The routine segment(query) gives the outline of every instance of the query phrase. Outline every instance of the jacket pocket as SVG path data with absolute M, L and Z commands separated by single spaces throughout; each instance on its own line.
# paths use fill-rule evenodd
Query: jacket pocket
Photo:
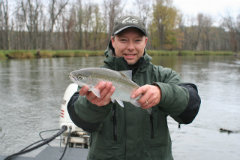
M 100 125 L 97 131 L 92 133 L 91 140 L 92 138 L 92 146 L 95 146 L 99 148 L 107 148 L 112 147 L 118 144 L 122 143 L 122 137 L 124 125 L 123 114 L 120 114 L 119 111 L 121 108 L 117 106 L 116 107 L 116 108 L 113 107 L 112 110 L 105 119 Z
M 145 131 L 145 139 L 148 143 L 150 147 L 154 147 L 166 145 L 168 142 L 169 137 L 169 133 L 167 123 L 166 114 L 163 112 L 162 112 L 156 108 L 156 109 L 154 108 L 151 115 L 148 115 L 149 117 L 145 119 L 147 120 L 145 126 L 146 126 Z

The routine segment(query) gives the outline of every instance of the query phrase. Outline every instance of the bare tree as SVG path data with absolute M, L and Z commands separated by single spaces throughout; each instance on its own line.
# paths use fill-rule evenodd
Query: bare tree
M 223 18 L 223 22 L 222 25 L 229 34 L 230 42 L 231 50 L 235 52 L 237 52 L 239 50 L 238 41 L 239 40 L 237 36 L 239 35 L 239 33 L 240 29 L 238 25 L 239 21 L 238 20 L 238 24 L 236 19 L 236 22 L 233 17 L 229 15 Z
M 108 28 L 109 36 L 109 38 L 111 34 L 113 29 L 115 18 L 119 17 L 120 14 L 123 9 L 121 5 L 122 5 L 122 0 L 104 0 L 104 7 L 106 22 L 107 25 L 108 23 Z
M 51 0 L 48 7 L 48 11 L 50 16 L 50 23 L 49 34 L 50 48 L 53 49 L 54 49 L 53 38 L 53 33 L 56 22 L 60 15 L 63 11 L 67 5 L 69 1 L 70 0 L 60 0 L 62 1 L 56 0 Z
M 147 19 L 148 21 L 151 13 L 151 11 L 150 13 L 151 9 L 151 0 L 145 1 L 147 0 L 135 0 L 135 6 L 137 6 L 137 12 L 138 16 L 142 19 L 145 24 L 147 24 Z
M 240 47 L 240 13 L 237 17 L 236 22 L 236 26 L 237 30 L 236 28 L 237 33 L 237 37 L 238 47 L 238 51 Z
M 10 44 L 9 27 L 9 9 L 8 0 L 3 0 L 1 1 L 0 2 L 0 34 L 1 38 L 0 42 L 1 44 L 0 48 L 3 49 L 10 49 Z
M 4 16 L 3 11 L 3 1 L 1 1 L 0 4 L 0 49 L 4 49 L 4 40 L 3 39 L 4 35 L 3 37 L 4 33 L 4 26 L 3 28 L 4 22 L 4 18 L 3 14 Z
M 212 26 L 212 22 L 213 24 L 211 17 L 210 17 L 202 14 L 198 14 L 197 17 L 197 36 L 195 49 L 198 50 L 209 50 L 210 48 L 210 30 Z
M 97 49 L 99 44 L 100 44 L 99 41 L 100 40 L 99 37 L 101 33 L 101 29 L 102 25 L 101 18 L 99 10 L 99 7 L 96 5 L 94 5 L 93 12 L 94 19 L 93 30 L 93 49 L 95 50 Z
M 29 44 L 28 49 L 37 49 L 38 47 L 37 36 L 38 38 L 39 31 L 38 26 L 39 28 L 39 19 L 42 13 L 42 6 L 41 1 L 37 0 L 34 0 L 34 2 L 30 0 L 21 0 L 18 6 L 20 10 L 17 11 L 19 11 L 18 16 L 23 20 L 28 31 L 29 39 L 28 39 Z
M 62 25 L 63 37 L 64 45 L 64 49 L 70 49 L 71 40 L 73 36 L 74 26 L 76 22 L 75 20 L 76 18 L 75 10 L 74 6 L 73 6 L 70 11 L 70 15 L 67 17 L 64 15 L 62 15 Z
M 83 45 L 83 33 L 82 29 L 83 21 L 83 7 L 82 0 L 78 0 L 77 3 L 76 9 L 77 15 L 76 31 L 78 34 L 78 38 L 79 36 L 78 41 L 78 48 L 82 49 Z

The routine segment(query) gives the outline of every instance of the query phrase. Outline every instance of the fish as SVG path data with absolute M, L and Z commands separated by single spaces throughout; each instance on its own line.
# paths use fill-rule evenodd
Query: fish
M 113 83 L 112 84 L 115 88 L 115 90 L 112 96 L 111 95 L 111 100 L 113 103 L 116 102 L 122 107 L 124 107 L 123 101 L 128 102 L 132 104 L 136 107 L 141 107 L 141 106 L 138 101 L 141 96 L 135 98 L 131 98 L 131 94 L 137 89 L 141 87 L 130 79 L 132 79 L 132 72 L 131 70 L 121 71 L 117 71 L 105 68 L 101 68 L 94 67 L 90 68 L 84 68 L 70 72 L 69 77 L 74 83 L 79 84 L 77 85 L 81 87 L 85 85 L 89 86 L 89 91 L 93 92 L 99 99 L 100 97 L 100 91 L 94 87 L 101 81 L 105 81 Z M 150 109 L 146 109 L 149 114 L 151 113 L 151 107 Z

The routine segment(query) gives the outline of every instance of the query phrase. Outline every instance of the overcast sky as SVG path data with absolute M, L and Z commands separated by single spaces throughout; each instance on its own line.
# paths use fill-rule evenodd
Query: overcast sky
M 230 15 L 236 18 L 238 14 L 239 16 L 240 14 L 240 0 L 173 0 L 173 5 L 182 12 L 184 16 L 195 17 L 198 13 L 202 13 L 210 16 L 214 18 L 218 19 L 224 16 L 229 15 Z M 124 0 L 125 2 L 125 9 L 130 10 L 128 9 L 135 5 L 134 4 L 135 0 Z M 105 0 L 90 0 L 93 2 L 101 3 Z M 156 0 L 151 0 L 154 1 Z
M 183 15 L 197 15 L 198 13 L 202 13 L 215 17 L 220 17 L 224 15 L 229 14 L 232 16 L 237 17 L 235 16 L 240 15 L 240 0 L 173 0 L 173 2 L 174 6 L 175 6 L 185 14 Z
M 173 5 L 182 12 L 185 17 L 196 17 L 197 13 L 202 13 L 210 16 L 217 21 L 219 19 L 224 16 L 229 15 L 235 18 L 239 15 L 240 15 L 240 0 L 173 0 Z M 125 3 L 125 9 L 127 10 L 131 10 L 135 4 L 134 5 L 135 0 L 123 0 Z M 90 1 L 102 4 L 104 0 L 88 0 Z M 16 0 L 8 0 L 10 5 L 16 3 Z M 74 3 L 75 0 L 69 0 Z M 48 1 L 46 0 L 40 0 L 43 1 Z M 150 1 L 154 1 L 156 0 L 152 0 Z

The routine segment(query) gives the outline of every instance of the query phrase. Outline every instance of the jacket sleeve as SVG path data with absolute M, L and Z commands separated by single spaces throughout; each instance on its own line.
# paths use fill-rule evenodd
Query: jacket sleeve
M 100 124 L 105 118 L 109 112 L 111 108 L 112 103 L 102 107 L 99 107 L 89 102 L 85 97 L 79 96 L 79 92 L 76 92 L 71 98 L 69 102 L 68 103 L 68 112 L 71 119 L 75 125 L 79 127 L 88 132 L 93 132 L 97 130 Z
M 187 124 L 191 123 L 194 119 L 198 113 L 200 107 L 201 101 L 200 96 L 198 94 L 198 90 L 196 85 L 191 83 L 182 83 L 178 85 L 181 86 L 187 89 L 189 93 L 189 98 L 187 106 L 183 112 L 179 115 L 174 117 L 173 118 L 180 123 Z
M 181 83 L 179 75 L 175 72 L 169 69 L 170 70 L 165 70 L 165 74 L 163 79 L 159 82 L 156 82 L 153 84 L 158 85 L 161 91 L 161 99 L 159 105 L 159 109 L 167 113 L 177 121 L 177 122 L 185 124 L 191 123 L 196 116 L 199 110 L 200 104 L 201 102 L 196 85 L 189 83 Z

